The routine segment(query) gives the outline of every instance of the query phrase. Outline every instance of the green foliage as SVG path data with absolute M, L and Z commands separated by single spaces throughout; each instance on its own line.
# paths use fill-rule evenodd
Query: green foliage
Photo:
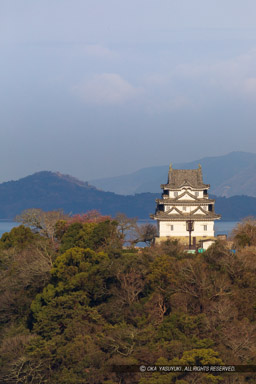
M 70 249 L 63 254 L 58 256 L 51 271 L 52 279 L 52 284 L 50 284 L 44 289 L 42 294 L 38 295 L 32 307 L 32 310 L 35 315 L 39 302 L 42 307 L 47 304 L 53 299 L 61 295 L 64 295 L 70 292 L 82 292 L 93 302 L 96 300 L 102 300 L 105 298 L 106 294 L 105 286 L 108 275 L 107 267 L 109 263 L 109 258 L 104 252 L 97 253 L 89 249 L 85 249 L 76 247 Z
M 176 280 L 175 265 L 175 260 L 168 255 L 164 255 L 156 258 L 152 263 L 150 267 L 151 272 L 148 276 L 148 280 L 151 284 L 153 288 L 162 291 L 166 294 L 170 295 L 172 291 L 172 287 L 174 286 Z
M 204 334 L 207 332 L 207 328 L 205 315 L 201 314 L 196 316 L 192 316 L 187 314 L 181 313 L 171 313 L 165 317 L 162 323 L 159 327 L 158 333 L 158 337 L 164 340 L 171 340 L 175 339 L 178 340 L 182 340 L 187 343 L 195 346 L 197 342 L 200 349 L 207 340 L 202 341 L 197 338 L 200 334 Z M 209 343 L 209 340 L 206 342 Z
M 22 249 L 34 242 L 37 236 L 32 232 L 30 228 L 23 226 L 25 225 L 20 225 L 20 226 L 12 228 L 12 230 L 3 234 L 0 240 L 0 247 L 3 249 L 8 249 L 12 247 L 14 247 L 18 249 Z
M 117 230 L 117 223 L 114 221 L 107 220 L 99 223 L 90 222 L 86 223 L 74 223 L 68 226 L 65 232 L 61 238 L 61 242 L 60 251 L 62 253 L 73 247 L 88 248 L 95 250 L 100 249 L 98 248 L 115 247 L 120 248 L 121 244 Z M 60 227 L 57 232 L 60 233 Z
M 61 383 L 116 384 L 183 384 L 198 383 L 206 384 L 229 383 L 230 376 L 214 376 L 208 373 L 185 372 L 171 373 L 146 373 L 116 374 L 110 370 L 111 365 L 140 364 L 204 365 L 215 364 L 255 364 L 256 322 L 255 246 L 247 246 L 239 249 L 235 255 L 230 253 L 223 242 L 218 242 L 202 255 L 185 255 L 179 242 L 170 242 L 138 250 L 121 249 L 116 224 L 110 220 L 85 221 L 79 217 L 79 222 L 60 221 L 55 228 L 55 237 L 60 243 L 59 249 L 54 248 L 52 241 L 31 232 L 24 227 L 5 236 L 1 249 L 0 280 L 1 297 L 0 302 L 1 339 L 0 381 L 4 383 L 57 384 Z M 256 381 L 252 373 L 239 378 L 239 384 Z
M 91 322 L 96 321 L 99 317 L 98 313 L 93 309 L 88 307 L 89 300 L 84 292 L 73 292 L 60 296 L 54 296 L 56 292 L 48 290 L 41 296 L 37 297 L 35 301 L 31 304 L 31 309 L 33 313 L 34 321 L 34 325 L 33 330 L 38 334 L 42 336 L 47 340 L 52 338 L 53 336 L 61 334 L 68 328 L 72 319 L 84 318 L 84 319 L 88 318 Z
M 219 365 L 223 364 L 223 361 L 218 357 L 218 353 L 215 351 L 211 349 L 192 349 L 194 350 L 185 351 L 183 354 L 182 358 L 177 361 L 177 364 L 184 365 Z
M 188 371 L 184 372 L 180 372 L 174 373 L 170 372 L 166 374 L 164 373 L 154 373 L 148 377 L 143 377 L 139 382 L 139 384 L 165 384 L 178 383 L 187 384 L 192 382 L 194 383 L 215 384 L 223 382 L 223 378 L 219 376 L 215 376 L 209 373 L 201 373 L 193 372 Z M 208 365 L 219 365 L 223 364 L 222 360 L 218 356 L 217 352 L 209 348 L 210 349 L 194 349 L 185 351 L 180 359 L 174 359 L 170 361 L 165 358 L 160 358 L 156 361 L 156 365 L 168 366 L 170 365 L 183 366 L 187 366 L 189 370 L 189 365 L 190 366 Z
M 213 268 L 220 270 L 221 269 L 223 264 L 222 261 L 228 257 L 230 253 L 230 252 L 225 242 L 218 240 L 212 245 L 204 252 L 203 256 L 206 262 L 210 264 Z M 233 255 L 232 253 L 232 257 L 234 257 Z
M 67 227 L 66 228 L 66 223 L 63 221 L 57 223 L 57 226 L 56 231 L 59 238 L 61 242 L 60 252 L 62 253 L 71 248 L 76 246 L 76 244 L 78 241 L 80 237 L 80 232 L 83 228 L 83 225 L 80 223 L 74 223 Z

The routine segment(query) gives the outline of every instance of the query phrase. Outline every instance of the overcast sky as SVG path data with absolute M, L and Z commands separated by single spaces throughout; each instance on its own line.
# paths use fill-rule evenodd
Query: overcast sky
M 70 174 L 84 180 L 124 174 L 149 166 L 194 160 L 207 156 L 215 156 L 238 150 L 256 152 L 256 0 L 75 0 L 0 0 L 0 127 L 1 131 L 0 150 L 0 181 L 16 179 L 41 170 L 51 170 Z

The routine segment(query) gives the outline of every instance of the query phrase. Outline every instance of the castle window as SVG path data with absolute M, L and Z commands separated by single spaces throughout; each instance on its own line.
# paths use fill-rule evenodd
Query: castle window
M 177 197 L 178 196 L 178 192 L 176 190 L 174 193 L 174 197 Z
M 207 225 L 202 226 L 204 227 L 204 231 L 207 231 Z
M 174 225 L 170 225 L 170 230 L 173 231 L 174 229 Z
M 195 193 L 196 198 L 197 197 L 199 196 L 199 192 L 197 190 Z
M 186 206 L 183 206 L 183 211 L 186 211 Z

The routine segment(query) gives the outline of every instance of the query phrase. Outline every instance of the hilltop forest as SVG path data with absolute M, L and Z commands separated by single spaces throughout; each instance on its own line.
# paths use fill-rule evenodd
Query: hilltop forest
M 230 384 L 255 383 L 256 377 L 253 373 L 233 373 L 217 375 L 206 373 L 164 373 L 116 372 L 113 366 L 144 364 L 206 365 L 213 364 L 256 364 L 256 221 L 250 218 L 238 224 L 233 234 L 235 253 L 229 250 L 228 243 L 218 241 L 205 252 L 193 255 L 184 252 L 183 246 L 176 241 L 170 241 L 157 245 L 152 244 L 153 229 L 146 225 L 140 230 L 134 221 L 120 214 L 114 219 L 101 215 L 96 212 L 68 217 L 60 212 L 44 212 L 40 210 L 27 210 L 18 219 L 22 224 L 0 238 L 0 342 L 0 382 L 11 384 L 19 383 L 26 384 L 170 384 L 217 383 Z M 134 246 L 138 240 L 146 241 L 149 246 L 139 249 Z M 125 237 L 127 231 L 131 236 L 128 246 Z

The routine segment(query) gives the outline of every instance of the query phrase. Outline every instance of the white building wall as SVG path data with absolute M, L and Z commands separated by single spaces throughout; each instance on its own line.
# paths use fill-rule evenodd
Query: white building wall
M 194 227 L 193 236 L 214 236 L 214 221 L 198 221 L 194 222 Z M 205 226 L 207 226 L 207 230 L 205 230 Z
M 203 198 L 204 197 L 203 194 L 203 189 L 202 191 L 198 191 L 199 193 L 200 194 L 196 197 L 200 198 Z M 195 194 L 195 190 L 193 193 Z
M 186 230 L 186 223 L 184 222 L 174 222 L 160 221 L 159 224 L 159 235 L 160 237 L 173 236 L 171 237 L 180 236 L 187 236 L 188 232 Z M 173 227 L 173 231 L 172 229 Z
M 199 207 L 195 205 L 188 206 L 190 205 L 180 205 L 176 204 L 178 205 L 164 205 L 164 212 L 166 212 L 170 210 L 171 208 L 176 207 L 177 207 L 178 210 L 184 212 L 189 213 L 195 210 L 195 209 Z M 202 209 L 206 211 L 208 211 L 208 205 L 202 205 Z M 194 214 L 198 214 L 202 215 L 204 213 L 200 210 L 199 210 Z M 175 209 L 169 214 L 177 214 L 177 212 Z
M 203 241 L 202 246 L 203 249 L 206 250 L 213 244 L 215 243 L 215 240 L 211 240 L 213 241 Z
M 170 236 L 174 237 L 183 236 L 189 236 L 189 233 L 186 229 L 186 222 L 184 221 L 159 221 L 159 236 L 162 237 Z M 214 221 L 195 221 L 194 224 L 194 230 L 192 233 L 193 237 L 214 236 Z
M 189 189 L 182 189 L 179 191 L 170 191 L 169 189 L 169 197 L 172 198 L 178 197 L 180 195 L 186 191 L 187 191 L 194 196 L 198 198 L 204 198 L 203 191 L 204 190 L 199 191 L 195 191 L 188 188 Z
M 190 205 L 192 206 L 186 205 L 185 206 L 179 205 L 181 206 L 177 206 L 180 211 L 184 212 L 189 213 L 193 211 L 198 207 L 196 206 L 194 206 Z
M 195 201 L 195 199 L 189 195 L 187 194 L 186 194 L 180 198 L 179 201 L 186 200 L 188 200 Z

